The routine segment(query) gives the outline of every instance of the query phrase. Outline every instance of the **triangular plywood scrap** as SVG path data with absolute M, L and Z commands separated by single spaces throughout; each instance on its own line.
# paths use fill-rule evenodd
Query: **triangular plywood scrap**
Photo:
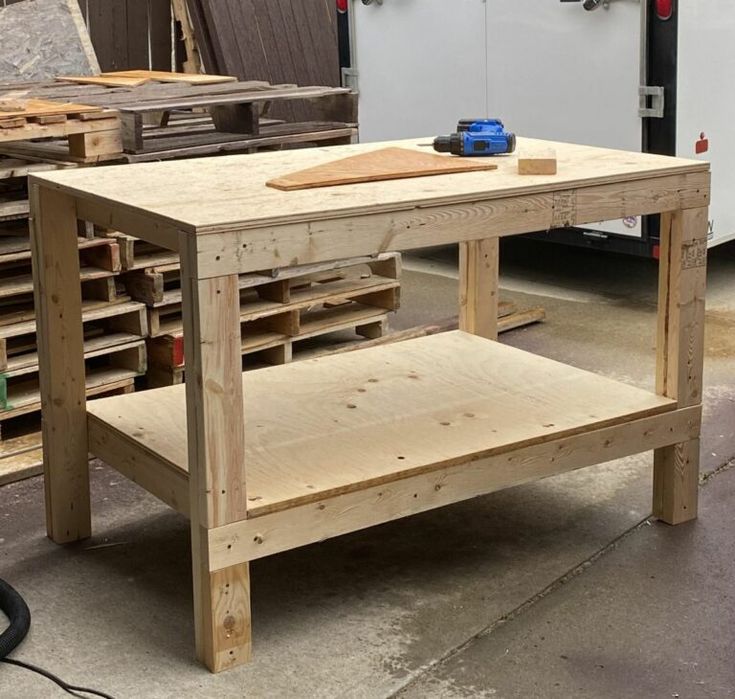
M 435 154 L 394 147 L 382 149 L 341 159 L 328 163 L 296 172 L 268 181 L 267 186 L 282 190 L 296 190 L 368 182 L 497 169 L 497 165 L 486 159 L 471 159 L 448 155 Z

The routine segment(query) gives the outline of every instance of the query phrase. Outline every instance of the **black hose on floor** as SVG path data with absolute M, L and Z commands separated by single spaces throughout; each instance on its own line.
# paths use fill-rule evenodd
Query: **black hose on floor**
M 0 662 L 12 665 L 36 672 L 55 683 L 65 691 L 73 696 L 85 699 L 84 694 L 89 694 L 101 697 L 105 699 L 114 699 L 109 695 L 100 691 L 69 684 L 50 672 L 33 664 L 6 657 L 19 646 L 25 638 L 30 628 L 31 618 L 30 611 L 25 601 L 16 590 L 5 581 L 0 578 L 0 610 L 9 618 L 9 625 L 0 635 Z
M 6 630 L 0 634 L 0 659 L 6 658 L 24 639 L 29 631 L 31 620 L 30 610 L 24 600 L 13 587 L 0 578 L 0 609 L 8 618 L 10 623 Z

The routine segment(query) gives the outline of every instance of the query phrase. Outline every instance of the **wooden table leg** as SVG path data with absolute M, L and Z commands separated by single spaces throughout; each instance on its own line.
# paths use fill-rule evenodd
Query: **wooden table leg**
M 680 408 L 701 403 L 703 366 L 708 209 L 705 207 L 662 215 L 661 222 L 657 359 L 657 393 L 677 399 Z M 697 515 L 699 465 L 699 438 L 656 450 L 654 460 L 653 510 L 655 516 L 671 525 L 694 519 Z
M 211 573 L 206 530 L 246 518 L 246 502 L 244 460 L 244 426 L 241 369 L 240 307 L 237 275 L 197 281 L 184 252 L 187 248 L 182 240 L 182 279 L 184 290 L 184 314 L 188 448 L 196 646 L 197 657 L 215 673 L 249 660 L 251 643 L 249 578 L 249 565 L 246 561 Z
M 31 235 L 39 359 L 47 530 L 49 537 L 57 543 L 66 543 L 88 537 L 91 532 L 88 457 L 80 273 L 77 240 L 77 221 L 75 200 L 61 192 L 32 184 L 30 195 L 31 203 Z
M 485 239 L 460 243 L 459 286 L 459 328 L 464 331 L 497 341 L 499 250 L 499 238 Z

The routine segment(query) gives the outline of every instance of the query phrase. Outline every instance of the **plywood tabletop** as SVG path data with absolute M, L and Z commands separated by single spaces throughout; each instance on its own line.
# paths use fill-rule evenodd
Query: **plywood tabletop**
M 556 175 L 522 176 L 517 173 L 517 155 L 495 157 L 498 170 L 338 186 L 326 189 L 283 192 L 266 186 L 267 181 L 297 170 L 390 146 L 427 151 L 432 139 L 427 137 L 385 143 L 361 144 L 275 152 L 72 170 L 32 176 L 31 180 L 50 185 L 85 198 L 103 200 L 123 209 L 144 214 L 151 219 L 173 225 L 185 231 L 204 234 L 228 230 L 256 228 L 283 223 L 314 221 L 353 215 L 406 210 L 420 206 L 469 202 L 610 183 L 620 183 L 654 177 L 707 171 L 710 165 L 706 162 L 578 145 L 523 139 L 518 139 L 518 152 L 552 148 L 557 152 L 558 171 Z

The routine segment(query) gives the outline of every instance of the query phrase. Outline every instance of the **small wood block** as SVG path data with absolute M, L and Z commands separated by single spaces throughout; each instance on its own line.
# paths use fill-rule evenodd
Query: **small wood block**
M 27 123 L 26 119 L 21 117 L 11 118 L 2 118 L 2 112 L 0 112 L 0 129 L 8 129 L 22 127 Z
M 229 133 L 243 133 L 257 135 L 259 132 L 259 110 L 258 105 L 251 103 L 247 104 L 221 105 L 209 107 L 209 111 L 216 130 L 220 132 Z
M 391 147 L 341 159 L 315 167 L 296 172 L 268 181 L 267 186 L 285 191 L 349 184 L 468 172 L 497 169 L 497 165 L 482 159 L 465 158 L 448 155 L 433 154 L 401 148 Z
M 123 147 L 125 151 L 135 153 L 143 150 L 144 146 L 143 139 L 143 126 L 142 115 L 138 113 L 132 113 L 122 112 L 120 116 L 121 132 Z
M 67 115 L 63 114 L 57 115 L 51 115 L 31 117 L 30 120 L 36 123 L 43 125 L 58 123 L 62 123 L 67 121 Z
M 556 151 L 552 149 L 540 150 L 521 154 L 518 159 L 518 174 L 523 175 L 553 175 L 557 174 L 557 162 Z
M 68 137 L 69 149 L 70 155 L 80 158 L 92 158 L 102 155 L 108 155 L 121 153 L 123 148 L 122 138 L 119 130 L 111 130 L 109 131 L 101 131 L 77 134 L 73 134 Z
M 72 114 L 73 118 L 83 121 L 88 121 L 110 119 L 116 119 L 118 115 L 117 111 L 106 109 L 104 111 L 79 113 L 80 114 Z

